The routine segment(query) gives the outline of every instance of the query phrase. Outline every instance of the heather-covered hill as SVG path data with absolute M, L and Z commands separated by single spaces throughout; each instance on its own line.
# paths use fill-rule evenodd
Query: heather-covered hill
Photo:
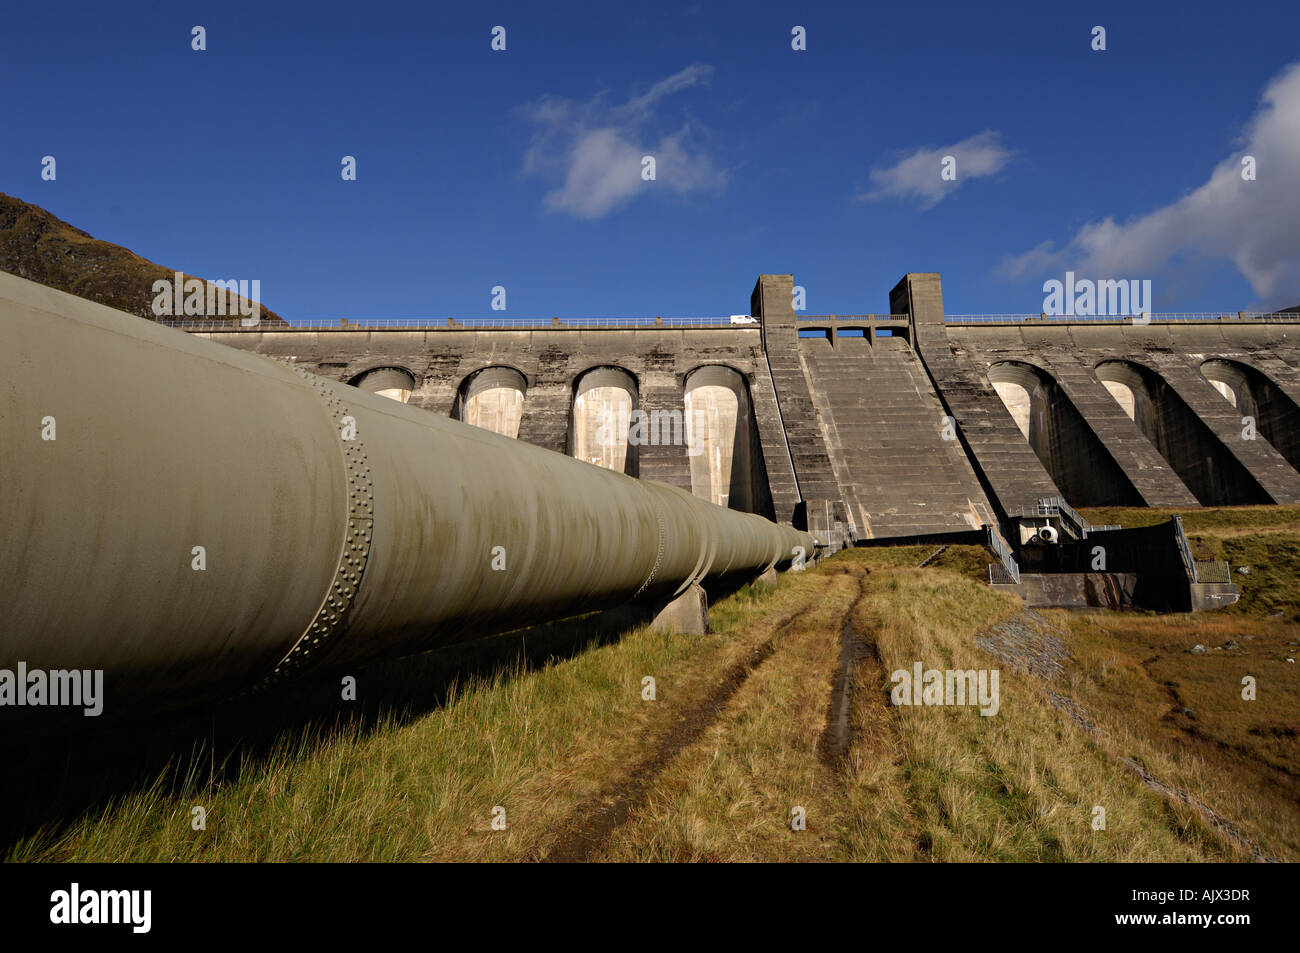
M 148 319 L 153 319 L 154 282 L 159 279 L 174 280 L 175 271 L 145 259 L 122 247 L 96 238 L 72 226 L 40 207 L 0 192 L 0 270 Z M 260 315 L 263 322 L 282 324 L 284 320 L 263 306 Z M 236 276 L 214 276 L 214 281 Z

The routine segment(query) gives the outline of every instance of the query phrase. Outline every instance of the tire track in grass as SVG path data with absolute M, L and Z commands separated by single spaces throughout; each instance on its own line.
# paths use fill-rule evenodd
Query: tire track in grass
M 651 754 L 633 767 L 622 781 L 577 807 L 562 826 L 564 833 L 542 858 L 543 862 L 580 862 L 590 860 L 603 850 L 613 833 L 628 820 L 636 808 L 645 802 L 652 784 L 671 761 L 717 721 L 728 702 L 745 683 L 751 674 L 772 656 L 780 640 L 805 614 L 809 603 L 819 594 L 810 590 L 804 604 L 781 620 L 767 639 L 751 649 L 739 660 L 728 667 L 711 690 L 687 706 L 674 723 L 660 738 Z
M 834 774 L 850 816 L 841 820 L 840 835 L 850 853 L 844 860 L 928 860 L 932 849 L 906 794 L 906 785 L 893 795 L 887 792 L 869 795 L 872 800 L 893 796 L 897 811 L 872 815 L 878 824 L 893 827 L 897 836 L 913 846 L 905 857 L 883 852 L 878 844 L 847 846 L 856 836 L 842 824 L 853 819 L 855 799 L 862 797 L 864 760 L 876 765 L 891 764 L 900 772 L 903 768 L 905 742 L 890 699 L 889 682 L 877 640 L 878 618 L 866 609 L 881 579 L 865 567 L 854 567 L 860 589 L 845 616 L 841 630 L 841 667 L 832 682 L 826 729 L 817 747 L 821 760 Z M 897 777 L 872 780 L 872 785 L 902 783 Z
M 817 749 L 827 766 L 842 767 L 853 739 L 852 714 L 855 676 L 860 665 L 868 659 L 877 658 L 874 643 L 869 643 L 856 627 L 854 618 L 865 595 L 866 578 L 863 574 L 858 580 L 858 593 L 845 612 L 840 629 L 840 664 L 832 682 L 825 728 Z

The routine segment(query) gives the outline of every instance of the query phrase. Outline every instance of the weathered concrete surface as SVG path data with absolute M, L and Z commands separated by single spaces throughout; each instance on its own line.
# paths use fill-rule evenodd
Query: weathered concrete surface
M 1258 437 L 1246 439 L 1242 415 L 1221 396 L 1199 371 L 1176 357 L 1163 355 L 1153 361 L 1154 369 L 1183 402 L 1210 431 L 1223 449 L 1227 451 L 1267 496 L 1257 502 L 1286 503 L 1300 502 L 1300 474 L 1265 440 Z
M 740 326 L 711 329 L 642 328 L 614 331 L 578 329 L 402 330 L 248 331 L 197 334 L 234 347 L 251 350 L 342 383 L 352 383 L 377 366 L 405 369 L 417 383 L 407 403 L 448 417 L 458 412 L 458 398 L 482 370 L 507 367 L 520 373 L 527 387 L 517 436 L 522 441 L 572 455 L 571 418 L 576 386 L 586 372 L 605 367 L 621 368 L 634 380 L 639 411 L 685 417 L 685 381 L 692 371 L 717 364 L 734 370 L 747 388 L 752 417 L 747 423 L 761 452 L 755 455 L 762 491 L 750 495 L 751 511 L 790 522 L 798 500 L 759 328 Z M 637 476 L 691 489 L 688 447 L 683 442 L 637 446 Z
M 1021 361 L 1043 370 L 1053 378 L 1148 505 L 1169 506 L 1296 501 L 1300 492 L 1300 475 L 1291 461 L 1265 437 L 1244 440 L 1242 412 L 1224 399 L 1200 370 L 1205 361 L 1235 361 L 1255 370 L 1272 384 L 1270 422 L 1292 419 L 1300 392 L 1300 349 L 1290 345 L 1300 327 L 1241 323 L 1134 325 L 1117 322 L 979 327 L 975 325 L 947 326 L 948 338 L 985 370 L 1006 361 Z M 1124 364 L 1148 379 L 1155 391 L 1151 434 L 1128 417 L 1098 379 L 1099 369 Z M 1289 433 L 1289 429 L 1278 423 L 1274 435 Z M 1283 448 L 1293 453 L 1291 441 L 1281 440 Z
M 1010 325 L 947 324 L 938 274 L 906 274 L 890 294 L 892 316 L 858 320 L 868 334 L 882 327 L 891 337 L 847 336 L 844 323 L 826 318 L 804 320 L 793 311 L 793 275 L 761 275 L 750 298 L 750 311 L 762 323 L 692 329 L 642 326 L 625 329 L 570 328 L 286 331 L 265 329 L 211 333 L 213 339 L 285 361 L 334 381 L 368 386 L 366 373 L 385 368 L 414 380 L 409 404 L 444 415 L 462 415 L 478 372 L 517 374 L 523 394 L 518 439 L 558 452 L 574 454 L 574 403 L 581 379 L 592 369 L 617 368 L 628 375 L 638 411 L 685 416 L 687 383 L 711 369 L 733 375 L 750 412 L 732 436 L 727 505 L 810 528 L 825 539 L 911 538 L 1024 519 L 1046 497 L 1061 497 L 1073 505 L 1187 506 L 1300 500 L 1300 323 L 1236 322 L 1160 323 L 1025 321 Z M 629 452 L 629 472 L 721 500 L 723 455 L 693 462 L 684 443 L 649 442 Z M 1005 380 L 1027 387 L 1029 438 L 997 393 Z M 1130 416 L 1107 388 L 1107 380 L 1129 385 L 1135 401 Z M 956 440 L 944 440 L 942 420 L 953 418 Z M 1257 440 L 1245 438 L 1247 413 L 1256 420 Z M 799 338 L 799 328 L 821 328 L 823 336 Z M 1206 377 L 1213 372 L 1233 401 Z
M 1171 467 L 1101 383 L 1092 374 L 1091 368 L 1081 365 L 1072 354 L 1053 349 L 1038 352 L 1038 365 L 1054 377 L 1063 394 L 1077 410 L 1111 459 L 1122 472 L 1144 505 L 1155 507 L 1194 507 L 1199 505 L 1195 497 Z M 1090 498 L 1071 500 L 1075 506 L 1097 505 Z
M 1102 608 L 1115 609 L 1131 607 L 1137 580 L 1136 573 L 1088 573 L 1022 574 L 1020 584 L 994 584 L 993 589 L 1017 595 L 1031 608 Z
M 698 585 L 692 585 L 683 593 L 665 604 L 654 616 L 649 625 L 652 630 L 666 632 L 676 632 L 684 634 L 703 635 L 709 633 L 708 610 L 708 602 L 704 589 Z
M 1142 500 L 1132 482 L 1111 455 L 1065 391 L 1052 377 L 1038 368 L 1023 362 L 1002 362 L 991 365 L 987 374 L 1033 450 L 1067 499 L 1081 506 L 1126 506 L 1141 505 Z
M 1063 495 L 1026 441 L 986 375 L 986 369 L 979 367 L 965 350 L 949 339 L 944 321 L 941 284 L 938 274 L 908 274 L 891 293 L 891 310 L 911 313 L 919 351 L 942 402 L 956 422 L 958 434 L 1000 515 L 1010 518 L 1034 509 L 1039 499 Z
M 902 337 L 860 338 L 841 337 L 834 348 L 825 337 L 801 339 L 799 352 L 838 485 L 858 538 L 922 535 L 976 528 L 996 521 L 978 480 L 958 440 L 944 439 L 944 411 L 918 358 Z
M 762 320 L 763 342 L 789 455 L 793 463 L 796 492 L 803 505 L 803 525 L 825 537 L 833 536 L 834 515 L 828 516 L 832 510 L 843 511 L 842 494 L 833 473 L 825 441 L 825 430 L 812 399 L 809 383 L 799 359 L 796 317 L 793 308 L 793 280 L 791 275 L 765 275 L 760 277 L 751 297 L 751 313 Z
M 1227 583 L 1193 583 L 1191 587 L 1192 609 L 1198 611 L 1226 607 L 1240 600 L 1240 590 L 1235 584 Z

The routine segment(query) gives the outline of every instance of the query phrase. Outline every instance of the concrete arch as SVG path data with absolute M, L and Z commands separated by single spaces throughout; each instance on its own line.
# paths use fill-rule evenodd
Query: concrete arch
M 733 509 L 762 513 L 771 509 L 765 468 L 747 378 L 741 371 L 727 365 L 712 364 L 698 366 L 686 374 L 684 388 L 685 432 L 693 495 Z
M 1202 505 L 1213 506 L 1267 503 L 1272 500 L 1239 459 L 1222 442 L 1157 370 L 1130 360 L 1111 359 L 1100 362 L 1094 367 L 1094 375 L 1115 395 L 1132 394 L 1131 411 L 1120 395 L 1115 398 Z
M 1150 368 L 1123 360 L 1105 360 L 1094 366 L 1094 375 L 1106 388 L 1125 412 L 1149 438 L 1154 427 L 1152 396 L 1147 379 L 1159 377 Z
M 1223 358 L 1209 358 L 1200 365 L 1201 372 L 1238 411 L 1244 418 L 1248 416 L 1254 419 L 1257 432 L 1281 454 L 1293 468 L 1300 470 L 1300 408 L 1267 374 L 1252 366 L 1241 361 Z
M 1024 436 L 1032 445 L 1038 429 L 1035 424 L 1039 422 L 1035 416 L 1035 392 L 1039 392 L 1040 402 L 1043 387 L 1039 370 L 1023 363 L 1009 361 L 994 364 L 989 367 L 988 378 Z
M 377 394 L 404 403 L 408 402 L 417 382 L 416 375 L 404 368 L 395 366 L 384 366 L 367 370 L 355 376 L 349 383 L 359 389 Z
M 496 365 L 477 370 L 465 378 L 458 389 L 453 415 L 458 420 L 512 438 L 518 437 L 528 385 L 525 375 L 511 366 Z
M 1217 365 L 1230 366 L 1232 362 L 1220 361 L 1207 361 L 1202 364 L 1200 369 L 1202 374 L 1217 391 L 1235 408 L 1239 407 L 1238 390 L 1244 376 L 1239 371 L 1226 373 L 1210 366 Z
M 637 447 L 640 439 L 630 439 L 639 411 L 639 387 L 636 377 L 626 369 L 615 365 L 604 365 L 588 369 L 575 380 L 569 431 L 568 447 L 571 455 L 590 463 L 634 476 L 639 474 Z
M 1142 497 L 1122 468 L 1111 455 L 1052 374 L 1034 365 L 1019 361 L 1003 361 L 989 366 L 988 378 L 1049 475 L 1072 506 L 1142 505 Z

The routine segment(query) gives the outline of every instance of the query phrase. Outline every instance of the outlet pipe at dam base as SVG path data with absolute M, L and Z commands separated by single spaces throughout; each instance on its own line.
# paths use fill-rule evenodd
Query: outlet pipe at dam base
M 640 601 L 664 604 L 699 585 L 738 584 L 813 556 L 818 542 L 807 533 L 717 506 L 664 484 L 638 480 L 89 302 L 0 272 L 0 574 L 0 670 L 103 672 L 104 712 L 152 712 L 193 705 L 309 672 L 337 671 L 474 637 Z M 18 709 L 0 706 L 0 727 L 9 722 Z

